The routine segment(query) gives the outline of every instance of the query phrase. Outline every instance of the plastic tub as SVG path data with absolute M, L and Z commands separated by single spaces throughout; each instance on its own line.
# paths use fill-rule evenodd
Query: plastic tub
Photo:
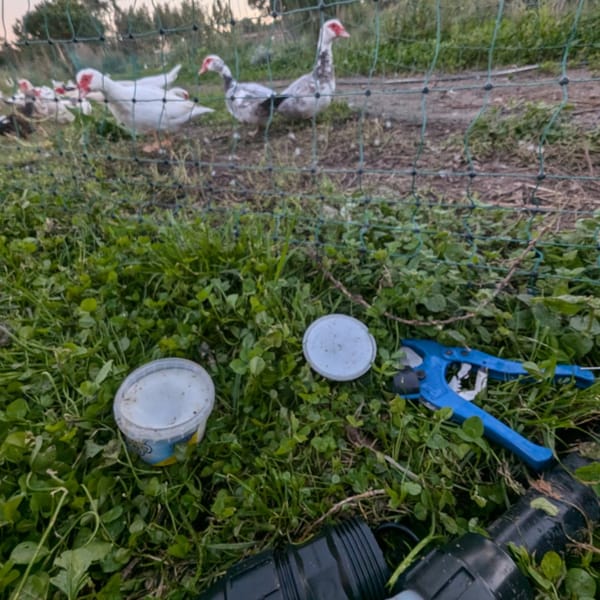
M 196 444 L 203 438 L 207 420 L 213 408 L 215 391 L 212 379 L 201 366 L 189 360 L 177 358 L 166 358 L 151 362 L 133 371 L 123 382 L 116 393 L 113 409 L 115 420 L 126 440 L 128 447 L 148 463 L 159 466 L 171 464 L 176 461 L 174 454 L 175 445 L 182 443 Z

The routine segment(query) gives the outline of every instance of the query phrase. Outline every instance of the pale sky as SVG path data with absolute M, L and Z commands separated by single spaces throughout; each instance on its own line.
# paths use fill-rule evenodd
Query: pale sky
M 13 38 L 12 27 L 16 20 L 22 18 L 25 13 L 31 10 L 43 0 L 0 0 L 0 38 L 4 39 L 6 37 L 10 40 Z M 239 16 L 248 16 L 249 10 L 246 0 L 228 0 L 234 15 Z M 122 8 L 125 9 L 131 6 L 148 4 L 150 7 L 153 3 L 153 0 L 117 0 L 117 5 Z M 211 0 L 199 0 L 200 3 L 212 4 Z M 157 0 L 155 3 L 164 4 L 166 0 Z M 178 4 L 178 2 L 171 1 L 171 3 Z
M 37 2 L 28 0 L 0 0 L 0 38 L 8 37 L 8 39 L 12 39 L 12 27 L 16 19 L 20 18 Z

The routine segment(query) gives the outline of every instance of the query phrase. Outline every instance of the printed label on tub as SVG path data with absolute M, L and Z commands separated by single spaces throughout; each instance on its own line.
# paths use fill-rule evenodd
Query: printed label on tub
M 200 432 L 197 431 L 190 435 L 186 435 L 174 440 L 165 441 L 135 440 L 126 437 L 127 446 L 130 450 L 140 456 L 146 462 L 156 466 L 164 466 L 175 463 L 176 459 L 174 455 L 175 445 L 180 443 L 197 444 Z

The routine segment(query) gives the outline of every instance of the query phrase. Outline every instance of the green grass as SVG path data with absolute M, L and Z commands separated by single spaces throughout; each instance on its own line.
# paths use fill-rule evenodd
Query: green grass
M 439 542 L 484 528 L 516 500 L 529 475 L 521 461 L 482 437 L 478 421 L 455 425 L 444 410 L 436 413 L 391 393 L 390 382 L 400 363 L 399 348 L 404 337 L 428 338 L 526 361 L 537 381 L 492 384 L 477 402 L 530 439 L 562 453 L 577 437 L 592 440 L 591 455 L 598 460 L 598 384 L 583 392 L 570 385 L 557 386 L 549 376 L 558 362 L 600 365 L 600 318 L 597 214 L 581 218 L 564 229 L 545 229 L 555 216 L 525 207 L 506 208 L 487 203 L 486 195 L 438 199 L 419 187 L 410 195 L 381 193 L 375 183 L 344 183 L 343 174 L 309 174 L 304 163 L 311 142 L 326 143 L 347 126 L 346 140 L 381 135 L 380 125 L 361 121 L 340 101 L 319 118 L 318 129 L 276 125 L 267 143 L 230 138 L 233 121 L 225 110 L 217 76 L 200 80 L 201 100 L 219 110 L 201 123 L 256 170 L 216 169 L 214 161 L 228 155 L 216 141 L 205 146 L 201 126 L 164 161 L 135 153 L 135 143 L 106 118 L 82 119 L 73 126 L 8 145 L 0 157 L 0 517 L 0 598 L 192 599 L 235 562 L 270 546 L 307 540 L 325 523 L 360 514 L 372 525 L 394 519 Z M 114 394 L 125 377 L 138 366 L 164 356 L 186 357 L 206 367 L 214 381 L 218 398 L 201 444 L 177 450 L 178 463 L 166 468 L 151 468 L 128 452 L 111 414 Z M 476 159 L 525 147 L 526 161 L 545 130 L 545 152 L 559 152 L 560 164 L 578 160 L 581 139 L 595 151 L 597 132 L 582 132 L 566 121 L 569 105 L 546 131 L 557 106 L 526 102 L 501 109 L 490 108 L 473 123 L 465 140 Z M 334 384 L 311 371 L 302 354 L 302 334 L 313 320 L 332 311 L 352 314 L 367 324 L 379 347 L 371 372 L 356 382 Z M 435 47 L 435 3 L 408 3 L 409 10 L 382 14 L 377 73 L 429 68 Z M 518 556 L 536 587 L 536 600 L 588 600 L 598 594 L 598 532 L 568 558 Z M 563 49 L 548 47 L 564 38 L 567 15 L 544 9 L 535 20 L 515 8 L 499 32 L 497 62 L 544 61 L 544 71 L 554 72 Z M 489 7 L 472 5 L 444 20 L 438 68 L 485 67 L 494 19 Z M 355 6 L 343 21 L 366 24 L 334 47 L 339 75 L 367 74 L 374 63 L 373 24 Z M 306 37 L 274 51 L 271 75 L 290 77 L 290 55 L 301 72 L 311 67 L 315 50 Z M 593 7 L 584 15 L 573 59 L 594 58 L 597 31 Z M 245 64 L 248 54 L 239 49 L 244 80 L 265 75 L 266 68 Z M 188 55 L 182 80 L 198 83 Z M 590 483 L 600 493 L 596 462 Z M 540 234 L 535 251 L 524 250 Z M 295 148 L 306 151 L 296 164 Z M 224 58 L 235 54 L 224 44 Z
M 491 221 L 485 207 L 471 209 L 469 220 L 476 242 L 453 235 L 465 226 L 458 210 L 372 203 L 367 207 L 345 205 L 346 219 L 322 221 L 320 200 L 291 200 L 271 211 L 243 205 L 205 212 L 178 200 L 177 212 L 153 207 L 152 190 L 139 185 L 126 194 L 101 171 L 119 167 L 81 161 L 75 178 L 67 163 L 49 165 L 24 147 L 19 157 L 36 177 L 23 177 L 23 168 L 5 176 L 0 218 L 0 499 L 0 595 L 9 598 L 192 598 L 238 559 L 279 543 L 308 539 L 320 518 L 340 502 L 351 499 L 329 516 L 329 522 L 359 513 L 372 524 L 397 519 L 425 535 L 433 529 L 440 542 L 486 526 L 516 499 L 515 482 L 527 485 L 522 463 L 484 438 L 475 423 L 455 426 L 444 411 L 433 413 L 390 392 L 390 381 L 399 363 L 398 349 L 403 337 L 426 337 L 452 345 L 463 344 L 506 357 L 527 360 L 550 373 L 555 362 L 599 363 L 600 309 L 595 288 L 562 283 L 548 275 L 593 266 L 596 259 L 587 242 L 595 230 L 592 218 L 563 235 L 574 249 L 568 254 L 549 247 L 535 296 L 528 291 L 528 279 L 517 274 L 504 294 L 491 295 L 499 277 L 493 267 L 512 263 L 523 251 L 518 245 L 498 244 L 499 236 L 518 238 L 542 223 Z M 163 356 L 183 356 L 204 365 L 214 380 L 218 398 L 201 445 L 180 450 L 178 464 L 161 469 L 149 467 L 128 452 L 111 415 L 113 396 L 125 376 L 139 365 Z M 598 417 L 597 387 L 582 392 L 543 377 L 537 384 L 500 383 L 486 391 L 486 408 L 531 439 L 560 449 L 572 431 L 587 432 Z M 368 325 L 380 348 L 370 373 L 355 383 L 331 383 L 312 372 L 302 356 L 302 335 L 311 321 L 333 311 L 353 314 Z M 530 557 L 527 568 L 535 571 L 538 598 L 583 598 L 598 575 L 597 542 L 564 563 L 564 579 L 540 565 L 541 557 Z M 327 272 L 371 303 L 367 310 L 332 285 Z M 317 222 L 324 244 L 319 265 L 310 255 Z M 427 322 L 470 311 L 476 316 L 441 327 Z M 383 490 L 369 499 L 351 500 L 370 490 Z M 400 225 L 420 223 L 420 230 Z M 373 224 L 365 234 L 365 217 Z
M 563 141 L 567 146 L 575 139 L 582 136 L 589 136 L 589 132 L 584 132 L 568 121 L 573 108 L 567 105 L 561 107 L 540 102 L 520 102 L 511 107 L 491 107 L 475 120 L 470 129 L 468 136 L 468 141 L 474 153 L 480 156 L 492 156 L 498 152 L 508 152 L 513 151 L 520 146 L 527 146 L 529 153 L 532 147 L 539 152 L 538 146 L 542 144 L 557 145 Z

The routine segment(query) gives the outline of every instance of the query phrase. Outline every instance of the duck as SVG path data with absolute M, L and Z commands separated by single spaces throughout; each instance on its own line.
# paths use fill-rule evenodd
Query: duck
M 332 19 L 325 22 L 321 27 L 317 49 L 317 62 L 312 72 L 304 75 L 297 79 L 281 92 L 281 96 L 288 97 L 278 105 L 277 112 L 289 119 L 311 119 L 324 110 L 330 105 L 335 89 L 335 81 L 332 46 L 334 40 L 341 38 L 349 38 L 350 34 L 346 30 L 340 20 Z
M 171 133 L 178 130 L 195 118 L 214 110 L 200 105 L 185 97 L 188 93 L 181 89 L 170 90 L 154 85 L 145 84 L 132 86 L 116 81 L 94 69 L 88 68 L 77 72 L 76 80 L 80 95 L 84 98 L 91 92 L 102 92 L 106 99 L 107 106 L 118 122 L 135 134 L 146 134 Z M 145 151 L 151 150 L 146 146 Z
M 151 76 L 147 76 L 133 80 L 115 80 L 122 85 L 135 86 L 140 86 L 159 87 L 167 90 L 176 80 L 182 65 L 178 64 L 169 71 L 169 72 Z
M 239 82 L 234 79 L 230 69 L 221 57 L 213 54 L 205 57 L 197 74 L 202 75 L 208 71 L 212 71 L 221 75 L 224 83 L 226 109 L 238 121 L 245 124 L 263 126 L 267 124 L 273 112 L 287 97 L 278 94 L 270 88 L 261 84 L 253 82 Z
M 72 123 L 76 117 L 68 110 L 66 103 L 61 100 L 53 89 L 47 86 L 35 86 L 27 79 L 22 78 L 17 81 L 20 94 L 13 95 L 13 99 L 15 103 L 23 106 L 28 99 L 34 100 L 33 107 L 33 115 L 38 118 L 55 120 L 54 121 L 61 124 Z
M 25 138 L 35 131 L 31 120 L 34 110 L 34 99 L 30 98 L 26 99 L 22 105 L 16 104 L 3 98 L 2 99 L 6 102 L 13 105 L 13 111 L 7 115 L 0 115 L 0 135 L 7 136 L 15 136 L 18 138 Z
M 87 99 L 80 98 L 76 84 L 71 80 L 65 83 L 61 81 L 52 80 L 52 87 L 55 93 L 63 104 L 70 110 L 78 111 L 85 115 L 91 115 L 92 111 L 92 106 L 89 100 Z M 104 97 L 100 95 L 99 100 L 103 101 Z
M 53 90 L 59 95 L 67 95 L 77 93 L 77 87 L 75 82 L 70 79 L 66 82 L 52 79 L 51 81 Z
M 91 114 L 91 105 L 89 100 L 101 103 L 107 101 L 101 90 L 96 91 L 92 91 L 86 95 L 86 100 L 82 100 L 79 96 L 79 91 L 76 83 L 70 80 L 66 83 L 53 80 L 53 87 L 56 93 L 70 100 L 71 104 L 80 109 L 83 113 L 87 115 Z M 180 96 L 189 99 L 189 94 L 181 88 L 171 88 L 177 77 L 181 68 L 181 64 L 178 64 L 166 73 L 151 76 L 147 76 L 133 80 L 113 80 L 122 85 L 130 87 L 144 86 L 151 87 L 158 87 L 178 91 Z
M 88 116 L 92 114 L 92 105 L 88 99 L 80 98 L 77 96 L 66 95 L 60 99 L 67 109 L 78 111 L 83 114 Z

